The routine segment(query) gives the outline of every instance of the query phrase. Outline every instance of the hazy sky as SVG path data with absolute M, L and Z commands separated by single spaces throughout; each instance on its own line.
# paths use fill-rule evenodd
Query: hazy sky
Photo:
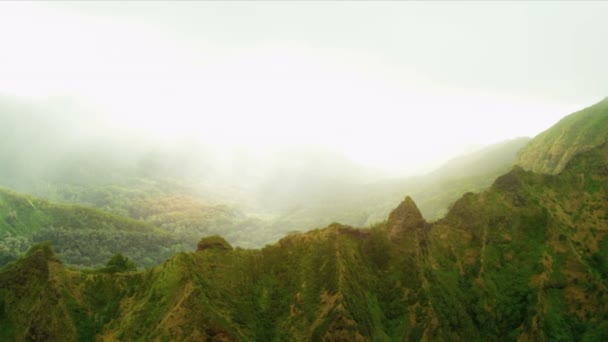
M 418 170 L 468 147 L 538 133 L 572 111 L 590 105 L 608 95 L 608 2 L 400 2 L 245 1 L 241 2 L 40 2 L 0 2 L 0 93 L 27 96 L 77 96 L 98 107 L 115 124 L 168 138 L 195 136 L 215 144 L 244 146 L 257 150 L 279 145 L 308 144 L 324 146 L 369 165 L 404 170 Z

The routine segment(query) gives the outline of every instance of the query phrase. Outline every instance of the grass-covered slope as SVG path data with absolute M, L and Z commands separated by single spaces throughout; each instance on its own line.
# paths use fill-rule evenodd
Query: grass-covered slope
M 7 340 L 62 336 L 59 340 L 90 340 L 95 336 L 103 340 L 270 341 L 393 341 L 397 340 L 472 341 L 606 340 L 608 336 L 608 272 L 608 145 L 604 144 L 573 157 L 559 175 L 539 175 L 516 168 L 497 179 L 490 189 L 479 194 L 467 194 L 458 200 L 444 218 L 432 224 L 425 221 L 412 200 L 408 198 L 392 212 L 387 221 L 372 228 L 359 230 L 338 224 L 306 233 L 289 235 L 273 245 L 257 250 L 232 249 L 219 237 L 202 240 L 198 251 L 178 254 L 150 271 L 121 273 L 83 272 L 66 269 L 46 248 L 35 249 L 29 256 L 5 267 L 0 273 L 0 336 Z
M 69 264 L 85 266 L 101 266 L 114 254 L 119 252 L 127 254 L 141 266 L 151 266 L 162 261 L 179 249 L 183 249 L 183 244 L 167 233 L 148 223 L 113 215 L 103 211 L 79 206 L 57 204 L 29 196 L 22 195 L 8 190 L 0 189 L 0 266 L 14 259 L 34 243 L 48 240 L 52 243 L 60 258 Z
M 524 169 L 539 173 L 555 174 L 560 172 L 572 157 L 579 153 L 600 145 L 607 141 L 608 135 L 608 97 L 602 101 L 594 105 L 569 115 L 565 117 L 553 126 L 537 136 L 521 151 L 518 162 Z

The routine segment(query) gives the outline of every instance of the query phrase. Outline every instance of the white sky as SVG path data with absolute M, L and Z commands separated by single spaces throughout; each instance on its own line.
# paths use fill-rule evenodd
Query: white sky
M 602 99 L 608 87 L 608 21 L 608 3 L 588 2 L 339 2 L 101 2 L 0 2 L 0 93 L 40 97 L 60 95 L 77 96 L 97 106 L 117 125 L 169 139 L 191 135 L 216 144 L 243 146 L 256 150 L 293 144 L 318 145 L 343 153 L 357 162 L 401 172 L 419 171 L 469 147 L 537 133 L 545 129 L 565 115 Z

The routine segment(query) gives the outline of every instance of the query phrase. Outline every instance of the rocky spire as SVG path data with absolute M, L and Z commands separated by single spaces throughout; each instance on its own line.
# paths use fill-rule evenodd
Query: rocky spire
M 424 220 L 419 210 L 411 197 L 408 196 L 400 203 L 401 204 L 390 213 L 387 223 L 387 227 L 389 228 L 391 237 L 396 237 L 406 232 L 415 232 L 424 228 Z

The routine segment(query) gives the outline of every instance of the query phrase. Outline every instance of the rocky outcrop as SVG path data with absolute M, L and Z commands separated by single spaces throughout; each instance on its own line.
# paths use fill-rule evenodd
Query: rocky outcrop
M 411 233 L 421 231 L 425 226 L 425 221 L 421 213 L 414 202 L 411 197 L 407 196 L 400 204 L 400 205 L 391 212 L 388 219 L 387 224 L 390 234 L 391 240 L 409 232 Z

